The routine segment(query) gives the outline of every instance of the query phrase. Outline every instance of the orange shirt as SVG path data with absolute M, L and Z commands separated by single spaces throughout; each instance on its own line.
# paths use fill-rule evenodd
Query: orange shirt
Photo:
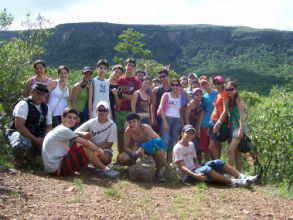
M 229 97 L 227 92 L 223 91 L 222 92 L 218 94 L 218 95 L 215 99 L 213 104 L 214 106 L 214 108 L 211 116 L 211 120 L 213 121 L 217 121 L 223 112 L 224 106 L 224 100 L 229 100 Z M 226 117 L 225 117 L 222 122 L 226 122 Z

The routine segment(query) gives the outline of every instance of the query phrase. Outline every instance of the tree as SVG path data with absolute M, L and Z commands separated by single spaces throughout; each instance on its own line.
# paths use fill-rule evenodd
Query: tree
M 6 9 L 2 9 L 4 10 L 0 11 L 0 30 L 4 30 L 8 28 L 12 23 L 13 22 L 13 18 L 11 14 L 8 14 L 7 10 Z
M 150 50 L 146 49 L 144 49 L 145 44 L 141 42 L 141 40 L 144 36 L 144 34 L 138 32 L 131 28 L 126 29 L 128 30 L 122 31 L 124 32 L 117 37 L 122 40 L 114 47 L 114 50 L 118 52 L 119 56 L 120 57 L 116 56 L 114 57 L 114 61 L 117 63 L 124 64 L 125 60 L 130 57 L 137 59 L 140 59 L 150 57 L 152 54 Z

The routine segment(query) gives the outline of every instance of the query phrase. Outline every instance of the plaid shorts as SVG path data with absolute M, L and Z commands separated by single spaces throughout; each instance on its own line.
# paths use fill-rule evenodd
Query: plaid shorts
M 69 176 L 73 175 L 75 171 L 80 171 L 81 168 L 87 166 L 89 162 L 87 156 L 86 156 L 82 146 L 78 146 L 75 142 L 73 145 L 69 147 L 67 155 L 63 157 L 59 171 L 58 173 L 58 170 L 50 174 L 54 176 Z

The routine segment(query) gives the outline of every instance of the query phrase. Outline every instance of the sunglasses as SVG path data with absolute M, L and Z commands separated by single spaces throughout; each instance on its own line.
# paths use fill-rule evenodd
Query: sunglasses
M 107 70 L 108 68 L 105 66 L 99 66 L 98 69 L 103 69 Z
M 232 88 L 227 88 L 226 91 L 231 92 L 232 92 L 236 89 Z
M 135 67 L 135 65 L 130 63 L 128 63 L 127 66 L 131 67 Z
M 165 78 L 167 76 L 165 75 L 161 75 L 157 77 L 159 78 L 162 79 L 160 78 Z
M 96 111 L 106 113 L 109 111 L 106 109 L 99 109 Z
M 212 84 L 217 85 L 222 85 L 224 83 L 219 82 L 215 82 Z
M 171 84 L 172 87 L 180 87 L 180 84 Z

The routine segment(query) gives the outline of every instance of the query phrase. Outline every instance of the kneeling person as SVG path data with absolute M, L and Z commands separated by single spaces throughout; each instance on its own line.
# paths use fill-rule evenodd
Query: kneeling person
M 194 145 L 192 141 L 196 133 L 194 127 L 191 125 L 185 125 L 182 130 L 181 134 L 181 138 L 179 142 L 174 146 L 173 153 L 173 160 L 175 164 L 178 173 L 182 181 L 194 182 L 195 181 L 211 181 L 223 183 L 228 185 L 237 186 L 247 186 L 253 183 L 257 180 L 257 176 L 246 176 L 240 173 L 235 169 L 221 160 L 215 160 L 209 161 L 200 165 L 198 162 L 196 153 Z M 224 173 L 231 175 L 233 178 L 224 177 Z
M 96 110 L 97 114 L 96 118 L 92 118 L 83 124 L 75 130 L 75 133 L 80 136 L 91 141 L 99 148 L 103 151 L 103 156 L 101 157 L 101 161 L 105 166 L 111 163 L 113 154 L 112 146 L 114 142 L 117 142 L 117 129 L 116 125 L 112 120 L 108 118 L 109 114 L 109 104 L 104 101 L 100 101 L 97 105 Z M 110 169 L 111 168 L 106 167 L 105 171 L 100 173 L 110 177 L 114 177 L 119 174 L 118 172 Z
M 126 117 L 128 125 L 124 133 L 124 143 L 123 150 L 125 151 L 119 154 L 117 160 L 119 164 L 124 165 L 133 165 L 138 157 L 142 156 L 145 153 L 153 156 L 156 164 L 156 179 L 161 182 L 165 181 L 162 169 L 165 163 L 165 158 L 166 146 L 157 133 L 154 132 L 150 125 L 140 123 L 140 116 L 136 113 L 131 113 Z
M 62 124 L 56 127 L 47 134 L 44 140 L 42 148 L 42 157 L 44 165 L 45 171 L 50 174 L 56 176 L 66 176 L 73 175 L 75 171 L 79 171 L 82 167 L 86 167 L 88 163 L 92 163 L 95 167 L 105 168 L 100 159 L 103 157 L 103 151 L 97 147 L 90 141 L 78 136 L 70 129 L 76 124 L 78 116 L 77 110 L 70 108 L 66 108 L 63 113 L 62 118 Z

